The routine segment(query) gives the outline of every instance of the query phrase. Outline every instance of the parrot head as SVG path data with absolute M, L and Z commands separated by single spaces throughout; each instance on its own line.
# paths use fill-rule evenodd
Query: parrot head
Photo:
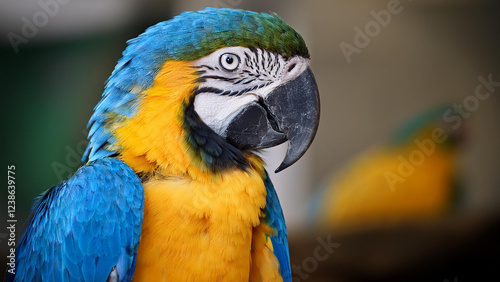
M 306 151 L 314 138 L 319 122 L 319 96 L 315 80 L 309 65 L 309 53 L 302 37 L 276 15 L 239 10 L 207 8 L 201 11 L 184 13 L 168 21 L 152 26 L 136 38 L 128 41 L 128 45 L 108 81 L 102 98 L 95 108 L 89 123 L 89 144 L 83 158 L 92 160 L 108 156 L 118 156 L 138 172 L 147 172 L 160 169 L 178 173 L 187 173 L 195 166 L 204 171 L 217 171 L 233 167 L 244 169 L 250 165 L 256 151 L 289 141 L 287 153 L 277 172 L 295 163 Z

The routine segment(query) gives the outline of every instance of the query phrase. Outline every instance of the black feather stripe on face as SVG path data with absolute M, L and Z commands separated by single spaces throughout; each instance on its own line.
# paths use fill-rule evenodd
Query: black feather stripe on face
M 194 104 L 193 104 L 195 95 L 193 95 L 188 104 L 184 106 L 184 115 L 183 126 L 185 130 L 185 135 L 187 142 L 190 146 L 193 156 L 198 159 L 210 170 L 214 172 L 218 172 L 229 169 L 237 168 L 242 170 L 246 170 L 249 164 L 242 151 L 230 144 L 224 139 L 216 133 L 202 121 L 194 109 Z

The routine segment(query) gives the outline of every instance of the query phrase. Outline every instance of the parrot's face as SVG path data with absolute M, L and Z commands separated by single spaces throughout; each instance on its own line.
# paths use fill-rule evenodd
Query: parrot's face
M 107 83 L 102 99 L 96 107 L 90 122 L 90 142 L 85 155 L 91 160 L 116 154 L 137 172 L 149 172 L 161 170 L 169 170 L 168 174 L 185 174 L 197 167 L 202 171 L 219 171 L 234 167 L 244 169 L 250 165 L 255 151 L 289 141 L 287 155 L 277 171 L 284 169 L 298 160 L 309 147 L 315 135 L 319 120 L 319 99 L 317 86 L 309 64 L 309 53 L 301 36 L 276 15 L 238 10 L 208 8 L 202 11 L 184 13 L 171 20 L 157 24 L 136 38 L 129 41 L 127 47 Z
M 195 92 L 194 101 L 194 109 L 204 123 L 220 136 L 224 138 L 231 144 L 241 149 L 259 149 L 271 147 L 289 140 L 290 144 L 286 158 L 278 171 L 287 167 L 299 159 L 305 152 L 313 140 L 319 122 L 319 100 L 317 87 L 309 65 L 309 59 L 300 56 L 296 56 L 288 58 L 276 53 L 272 53 L 262 48 L 234 47 L 224 47 L 207 56 L 192 62 L 200 74 L 200 84 Z

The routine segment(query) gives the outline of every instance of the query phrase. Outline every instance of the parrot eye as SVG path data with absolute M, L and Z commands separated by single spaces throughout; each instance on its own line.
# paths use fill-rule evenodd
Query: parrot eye
M 220 64 L 224 69 L 228 71 L 232 71 L 236 69 L 239 66 L 240 60 L 238 56 L 234 54 L 230 53 L 226 53 L 220 56 Z

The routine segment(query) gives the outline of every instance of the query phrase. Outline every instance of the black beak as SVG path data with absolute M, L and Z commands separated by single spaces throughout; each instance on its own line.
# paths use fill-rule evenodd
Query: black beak
M 279 172 L 292 165 L 303 156 L 311 144 L 315 136 L 319 123 L 320 105 L 317 85 L 311 70 L 307 68 L 304 72 L 294 79 L 276 88 L 258 103 L 251 103 L 236 116 L 226 130 L 226 139 L 232 144 L 242 149 L 261 149 L 271 147 L 282 143 L 288 140 L 289 144 L 285 158 L 275 172 Z

